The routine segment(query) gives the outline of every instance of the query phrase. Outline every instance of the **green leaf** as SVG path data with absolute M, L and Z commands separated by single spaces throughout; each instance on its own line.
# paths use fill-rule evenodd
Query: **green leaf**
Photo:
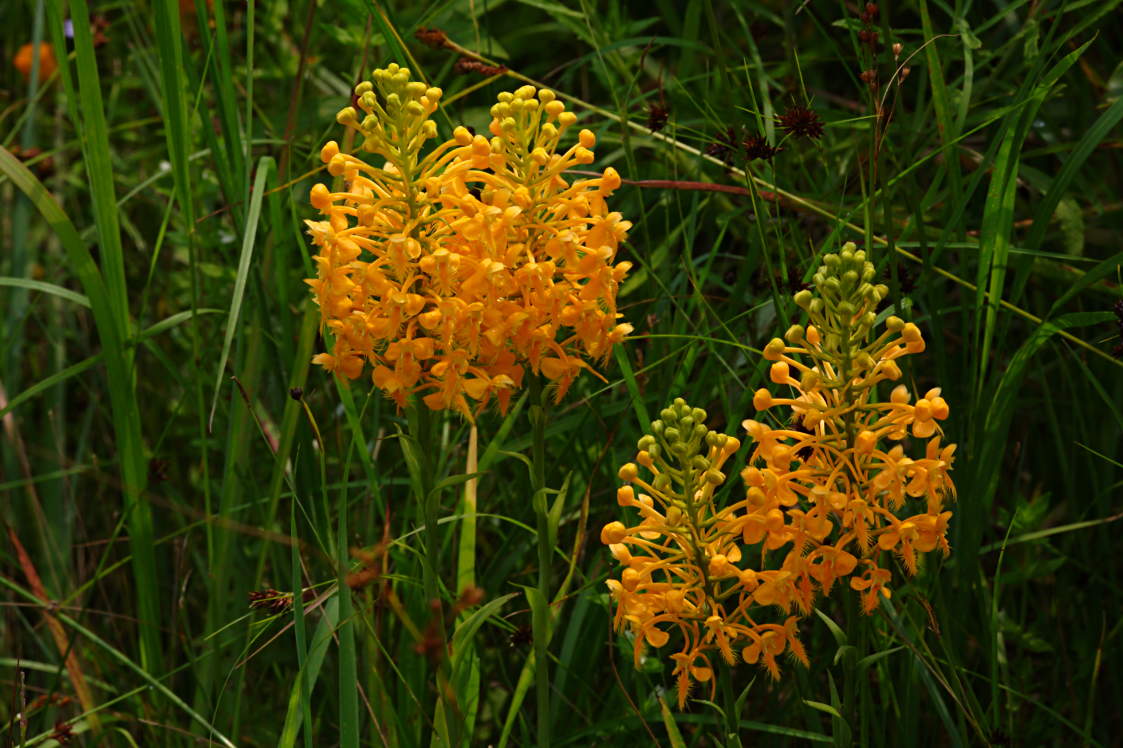
M 90 304 L 88 297 L 65 288 L 54 284 L 24 278 L 0 277 L 0 286 L 16 287 L 51 294 L 88 308 Z
M 674 715 L 668 707 L 661 694 L 656 694 L 660 708 L 660 712 L 663 723 L 668 735 L 672 748 L 685 748 L 685 743 L 675 721 Z
M 500 597 L 492 599 L 475 610 L 460 623 L 453 634 L 452 643 L 453 652 L 452 665 L 454 674 L 462 672 L 466 664 L 464 654 L 469 650 L 468 645 L 472 640 L 483 623 L 496 616 L 506 603 L 519 594 L 517 593 L 509 593 Z
M 817 615 L 827 626 L 835 640 L 837 645 L 841 647 L 848 643 L 848 637 L 844 630 L 820 609 L 816 607 L 814 610 Z
M 298 674 L 292 686 L 282 732 L 278 744 L 280 748 L 293 748 L 302 721 L 301 682 L 309 683 L 309 691 L 317 680 L 338 620 L 338 599 L 332 596 L 323 606 L 324 614 L 315 630 L 303 668 Z M 306 730 L 312 727 L 308 724 Z
M 215 390 L 207 426 L 212 427 L 219 397 L 222 391 L 222 381 L 233 340 L 238 327 L 239 314 L 244 300 L 246 282 L 249 274 L 258 225 L 261 213 L 263 195 L 269 172 L 276 165 L 271 157 L 264 156 L 259 161 L 248 210 L 241 252 L 231 302 L 224 341 L 216 373 Z
M 841 719 L 843 715 L 836 708 L 826 703 L 805 699 L 802 700 L 804 704 L 816 710 Z

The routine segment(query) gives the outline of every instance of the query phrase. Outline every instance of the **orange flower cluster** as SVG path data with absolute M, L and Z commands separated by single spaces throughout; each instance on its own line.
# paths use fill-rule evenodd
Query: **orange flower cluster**
M 794 397 L 776 398 L 765 388 L 754 393 L 754 405 L 760 412 L 776 406 L 789 406 L 792 420 L 787 427 L 773 428 L 752 419 L 743 424 L 756 445 L 743 474 L 748 490 L 746 500 L 737 506 L 744 543 L 762 543 L 767 551 L 792 544 L 783 563 L 802 609 L 809 609 L 815 585 L 826 595 L 835 581 L 862 569 L 849 585 L 861 593 L 865 613 L 875 610 L 879 594 L 889 598 L 890 571 L 879 566 L 879 551 L 895 551 L 910 575 L 917 572 L 917 552 L 950 551 L 945 532 L 952 513 L 943 507 L 956 493 L 949 476 L 955 445 L 942 446 L 938 422 L 948 418 L 949 407 L 935 387 L 912 403 L 907 385 L 896 385 L 886 403 L 877 398 L 878 385 L 897 381 L 903 376 L 897 359 L 926 349 L 918 326 L 890 315 L 880 336 L 869 340 L 876 323 L 876 307 L 889 291 L 884 285 L 871 285 L 876 270 L 850 242 L 837 254 L 828 254 L 813 280 L 820 297 L 806 290 L 794 296 L 796 303 L 808 313 L 811 325 L 790 327 L 783 340 L 775 338 L 764 348 L 772 382 L 793 387 Z M 901 441 L 910 436 L 925 443 L 923 458 L 909 458 Z
M 617 605 L 614 622 L 618 630 L 626 624 L 635 636 L 634 651 L 637 668 L 647 643 L 656 648 L 666 645 L 671 635 L 662 626 L 678 628 L 683 640 L 682 651 L 673 654 L 680 709 L 684 705 L 693 681 L 715 683 L 709 654 L 717 650 L 729 665 L 736 661 L 735 646 L 744 662 L 760 663 L 778 678 L 776 658 L 788 650 L 804 664 L 808 660 L 796 632 L 797 616 L 786 616 L 782 622 L 756 621 L 750 613 L 752 607 L 776 606 L 785 611 L 791 608 L 786 572 L 742 569 L 741 533 L 729 508 L 718 510 L 713 493 L 726 479 L 720 468 L 741 446 L 736 438 L 711 431 L 705 426 L 706 411 L 688 406 L 680 397 L 652 423 L 652 433 L 641 438 L 636 462 L 652 473 L 652 479 L 641 478 L 636 463 L 624 464 L 618 475 L 629 484 L 618 489 L 618 504 L 638 510 L 643 521 L 631 528 L 616 520 L 603 527 L 601 539 L 624 567 L 619 578 L 606 582 Z M 636 496 L 634 485 L 643 492 Z
M 338 121 L 360 133 L 363 149 L 386 160 L 380 167 L 343 152 L 331 141 L 320 153 L 332 176 L 343 177 L 343 191 L 333 192 L 320 183 L 312 189 L 311 202 L 327 219 L 307 222 L 317 249 L 318 278 L 310 280 L 324 323 L 334 336 L 333 352 L 316 355 L 314 362 L 354 379 L 371 363 L 374 383 L 402 407 L 411 393 L 420 393 L 430 409 L 454 409 L 471 418 L 468 398 L 483 407 L 494 394 L 503 410 L 528 370 L 555 383 L 559 400 L 590 359 L 605 359 L 633 328 L 619 321 L 615 295 L 631 264 L 613 260 L 631 224 L 607 208 L 607 199 L 622 182 L 613 168 L 594 178 L 568 179 L 567 169 L 593 162 L 594 133 L 582 129 L 574 146 L 561 151 L 558 144 L 577 119 L 551 91 L 528 86 L 501 95 L 491 110 L 490 139 L 458 126 L 451 137 L 422 156 L 423 145 L 438 134 L 433 115 L 443 91 L 412 80 L 409 71 L 392 63 L 355 89 L 361 114 L 351 106 L 340 111 Z
M 644 436 L 637 461 L 656 474 L 651 483 L 639 479 L 635 464 L 624 465 L 619 477 L 647 492 L 636 498 L 630 485 L 619 489 L 619 504 L 637 508 L 643 519 L 635 528 L 613 521 L 600 536 L 624 567 L 620 580 L 607 583 L 617 604 L 616 626 L 627 622 L 636 636 L 637 663 L 644 643 L 659 647 L 670 639 L 659 623 L 678 626 L 686 644 L 675 656 L 680 708 L 692 681 L 713 679 L 706 651 L 716 649 L 732 664 L 734 642 L 745 642 L 742 659 L 761 663 L 777 678 L 776 656 L 788 651 L 806 665 L 806 656 L 796 637 L 796 622 L 842 578 L 861 594 L 863 611 L 870 614 L 890 591 L 891 571 L 882 565 L 884 551 L 898 555 L 909 575 L 917 572 L 919 552 L 951 552 L 945 535 L 951 514 L 944 506 L 956 493 L 949 474 L 955 445 L 942 446 L 939 424 L 950 412 L 938 389 L 931 389 L 913 403 L 907 386 L 898 384 L 885 403 L 877 398 L 878 385 L 903 377 L 897 359 L 924 350 L 924 341 L 917 326 L 889 316 L 882 334 L 869 341 L 877 322 L 876 309 L 888 288 L 871 284 L 875 268 L 849 243 L 836 255 L 828 254 L 813 281 L 819 296 L 803 290 L 794 299 L 810 316 L 808 327 L 796 325 L 764 348 L 772 382 L 792 387 L 792 397 L 775 397 L 767 388 L 756 391 L 753 402 L 758 411 L 786 405 L 793 419 L 787 427 L 773 428 L 752 419 L 743 423 L 755 446 L 741 475 L 747 487 L 745 499 L 718 509 L 713 502 L 713 488 L 725 479 L 717 469 L 738 447 L 737 440 L 699 428 L 704 411 L 685 416 L 681 399 L 653 425 L 655 436 Z M 924 457 L 909 458 L 902 443 L 908 437 L 925 442 Z M 770 607 L 782 611 L 784 622 L 760 623 L 753 616 Z M 704 458 L 686 437 L 700 433 L 711 449 Z M 748 547 L 759 548 L 759 567 L 743 563 Z

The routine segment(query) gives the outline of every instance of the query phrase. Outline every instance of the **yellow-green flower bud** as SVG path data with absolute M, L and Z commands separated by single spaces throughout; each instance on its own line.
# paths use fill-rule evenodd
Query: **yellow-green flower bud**
M 784 353 L 786 346 L 784 342 L 781 338 L 773 338 L 765 347 L 762 353 L 765 360 L 772 361 L 779 360 Z

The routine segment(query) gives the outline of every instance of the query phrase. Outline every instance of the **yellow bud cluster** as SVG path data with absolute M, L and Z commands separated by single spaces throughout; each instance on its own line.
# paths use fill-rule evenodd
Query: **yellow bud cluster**
M 360 134 L 362 149 L 386 159 L 380 166 L 341 151 L 333 140 L 320 153 L 331 175 L 343 179 L 341 192 L 318 183 L 311 191 L 311 203 L 326 218 L 306 223 L 316 247 L 317 278 L 308 280 L 334 342 L 331 353 L 318 354 L 313 361 L 349 378 L 359 377 L 369 362 L 374 383 L 401 406 L 416 392 L 431 409 L 454 409 L 471 418 L 470 400 L 483 407 L 494 394 L 503 410 L 528 370 L 555 383 L 559 400 L 590 359 L 604 360 L 632 329 L 616 310 L 616 294 L 631 265 L 614 259 L 632 224 L 608 209 L 607 200 L 622 182 L 613 168 L 593 178 L 569 178 L 569 168 L 592 163 L 593 132 L 582 130 L 576 144 L 562 151 L 560 139 L 577 118 L 549 91 L 528 86 L 501 95 L 492 110 L 491 139 L 457 126 L 451 138 L 422 155 L 423 145 L 438 134 L 432 116 L 442 97 L 441 89 L 411 80 L 410 71 L 392 64 L 355 88 L 357 105 L 340 111 L 337 120 Z

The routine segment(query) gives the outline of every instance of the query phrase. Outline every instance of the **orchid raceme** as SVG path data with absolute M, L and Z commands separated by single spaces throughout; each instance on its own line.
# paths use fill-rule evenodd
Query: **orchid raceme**
M 694 681 L 713 682 L 714 650 L 732 666 L 738 647 L 743 661 L 761 664 L 778 679 L 777 657 L 787 651 L 806 665 L 807 656 L 797 636 L 796 622 L 842 580 L 861 595 L 863 612 L 871 613 L 889 592 L 893 573 L 882 565 L 887 551 L 898 555 L 909 575 L 917 572 L 920 554 L 950 550 L 946 535 L 951 512 L 944 507 L 956 494 L 949 476 L 955 445 L 942 445 L 939 423 L 948 417 L 949 407 L 935 387 L 913 402 L 907 386 L 898 384 L 884 402 L 877 390 L 902 378 L 897 359 L 924 350 L 924 339 L 915 325 L 890 316 L 881 335 L 871 336 L 877 323 L 875 310 L 888 289 L 870 284 L 875 269 L 848 243 L 837 255 L 829 254 L 813 280 L 819 296 L 803 290 L 794 300 L 809 314 L 811 325 L 791 327 L 784 340 L 776 338 L 764 348 L 772 382 L 793 388 L 789 397 L 758 389 L 752 401 L 759 412 L 785 406 L 791 413 L 789 425 L 773 428 L 753 419 L 743 422 L 754 447 L 741 474 L 747 489 L 744 500 L 718 507 L 713 494 L 726 478 L 720 469 L 741 444 L 735 439 L 706 429 L 705 412 L 677 399 L 640 441 L 636 461 L 621 467 L 618 503 L 637 510 L 641 521 L 630 528 L 618 520 L 603 527 L 601 538 L 623 569 L 608 585 L 616 603 L 615 626 L 633 632 L 637 667 L 646 645 L 658 648 L 669 643 L 674 628 L 681 634 L 682 650 L 674 655 L 680 709 Z M 909 437 L 925 444 L 923 456 L 907 456 L 904 440 Z M 638 464 L 653 475 L 641 479 Z
M 783 549 L 801 607 L 809 606 L 813 586 L 827 594 L 835 581 L 851 574 L 849 586 L 861 592 L 864 612 L 873 612 L 881 597 L 890 597 L 891 572 L 882 566 L 884 551 L 896 553 L 909 574 L 916 574 L 920 555 L 937 549 L 950 553 L 946 532 L 951 512 L 944 507 L 956 494 L 949 473 L 956 445 L 943 445 L 939 422 L 948 418 L 949 408 L 936 387 L 915 398 L 905 384 L 892 384 L 903 377 L 898 361 L 904 356 L 922 352 L 926 346 L 917 326 L 890 315 L 876 337 L 876 308 L 889 289 L 872 283 L 874 268 L 850 242 L 837 255 L 829 253 L 812 281 L 818 296 L 805 289 L 794 300 L 811 318 L 808 327 L 796 325 L 764 348 L 772 383 L 789 387 L 792 393 L 782 397 L 762 388 L 755 393 L 754 404 L 760 413 L 780 406 L 789 409 L 788 425 L 775 428 L 753 419 L 743 422 L 755 446 L 743 475 L 748 488 L 746 500 L 734 506 L 744 543 L 763 543 L 764 549 Z M 910 458 L 905 446 L 923 443 L 923 454 Z M 888 399 L 879 398 L 879 391 L 892 386 Z
M 349 378 L 359 377 L 369 363 L 374 383 L 401 406 L 416 392 L 431 409 L 454 409 L 468 416 L 495 396 L 503 410 L 529 371 L 555 383 L 559 400 L 588 362 L 604 360 L 632 329 L 618 314 L 615 295 L 631 264 L 614 260 L 631 224 L 606 204 L 622 180 L 612 167 L 592 178 L 570 178 L 567 170 L 593 162 L 594 133 L 581 129 L 575 145 L 562 149 L 561 141 L 577 119 L 551 91 L 527 86 L 502 94 L 491 112 L 490 139 L 458 126 L 450 139 L 426 150 L 424 145 L 438 135 L 433 116 L 443 91 L 410 79 L 410 72 L 392 63 L 355 89 L 358 108 L 343 108 L 337 121 L 359 133 L 362 149 L 384 160 L 380 166 L 341 151 L 333 140 L 320 153 L 331 175 L 343 178 L 343 188 L 337 192 L 320 183 L 311 190 L 311 202 L 326 218 L 306 223 L 317 249 L 317 278 L 309 280 L 334 344 L 330 353 L 317 354 L 314 361 Z
M 741 531 L 731 519 L 730 511 L 716 506 L 714 492 L 726 479 L 720 468 L 741 446 L 737 439 L 707 429 L 705 411 L 688 406 L 680 397 L 652 423 L 652 433 L 641 438 L 636 462 L 623 465 L 618 476 L 628 484 L 618 489 L 618 504 L 638 510 L 640 523 L 630 527 L 616 520 L 604 526 L 600 537 L 623 567 L 618 578 L 607 582 L 616 605 L 615 628 L 628 627 L 635 637 L 634 650 L 637 668 L 647 644 L 658 649 L 670 643 L 672 631 L 678 630 L 682 650 L 672 655 L 680 709 L 685 703 L 693 681 L 714 683 L 712 654 L 716 652 L 730 665 L 739 657 L 750 663 L 760 663 L 776 678 L 779 674 L 777 658 L 787 651 L 806 665 L 807 657 L 797 636 L 786 570 L 760 571 L 742 567 Z M 651 473 L 651 478 L 641 478 L 639 465 Z

